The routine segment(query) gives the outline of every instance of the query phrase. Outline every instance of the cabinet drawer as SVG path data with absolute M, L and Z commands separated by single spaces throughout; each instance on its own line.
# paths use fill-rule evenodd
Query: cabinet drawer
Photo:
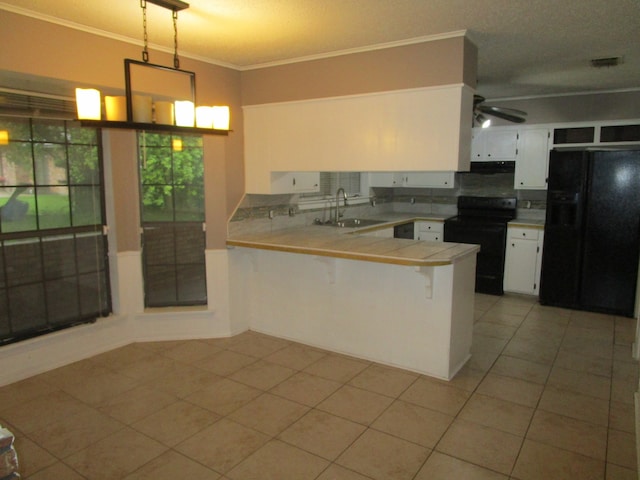
M 508 228 L 508 235 L 510 239 L 521 239 L 534 240 L 538 240 L 539 236 L 540 230 L 532 228 Z
M 417 230 L 420 232 L 428 232 L 443 233 L 443 222 L 416 222 Z

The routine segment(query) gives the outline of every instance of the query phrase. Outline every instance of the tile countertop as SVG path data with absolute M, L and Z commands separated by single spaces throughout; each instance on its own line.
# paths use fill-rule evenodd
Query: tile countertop
M 357 229 L 315 225 L 278 230 L 268 233 L 253 233 L 236 235 L 227 239 L 227 244 L 230 248 L 235 246 L 349 259 L 409 266 L 427 267 L 449 265 L 479 251 L 479 246 L 458 243 L 430 242 L 416 240 L 389 238 L 366 235 L 373 232 L 411 221 L 433 221 L 443 220 L 449 216 L 434 216 L 430 215 L 422 217 L 395 214 L 385 215 L 386 222 L 370 227 Z
M 516 218 L 508 223 L 508 227 L 530 228 L 539 229 L 544 229 L 545 223 L 545 219 L 534 219 L 520 218 Z

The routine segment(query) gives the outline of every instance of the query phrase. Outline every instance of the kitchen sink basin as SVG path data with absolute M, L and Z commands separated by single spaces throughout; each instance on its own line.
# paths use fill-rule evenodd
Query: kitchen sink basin
M 333 222 L 325 224 L 331 226 L 341 228 L 359 228 L 371 226 L 379 224 L 386 223 L 386 220 L 363 219 L 353 218 L 338 221 L 337 223 Z

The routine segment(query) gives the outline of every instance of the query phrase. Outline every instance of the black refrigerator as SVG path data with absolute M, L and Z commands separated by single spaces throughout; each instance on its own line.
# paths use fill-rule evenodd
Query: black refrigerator
M 554 151 L 550 155 L 546 216 L 540 288 L 540 304 L 633 317 L 634 313 L 640 251 L 640 150 L 608 151 Z

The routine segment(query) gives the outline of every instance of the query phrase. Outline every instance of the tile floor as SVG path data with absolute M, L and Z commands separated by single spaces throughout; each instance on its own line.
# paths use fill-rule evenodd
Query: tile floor
M 635 325 L 634 320 L 539 306 L 529 297 L 477 295 L 473 358 L 450 383 L 250 332 L 229 339 L 135 344 L 82 361 L 0 389 L 0 423 L 13 430 L 23 475 L 28 480 L 257 479 L 379 480 L 476 479 L 637 479 L 633 395 L 638 385 L 638 364 L 630 357 Z

